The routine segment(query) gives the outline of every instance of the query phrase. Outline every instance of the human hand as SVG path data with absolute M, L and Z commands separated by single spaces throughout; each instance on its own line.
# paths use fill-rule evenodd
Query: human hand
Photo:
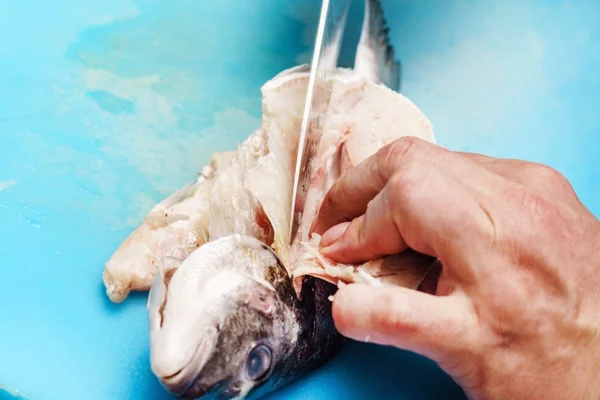
M 429 293 L 397 287 L 373 287 L 354 283 L 339 289 L 333 299 L 333 317 L 338 330 L 348 337 L 406 349 L 429 357 L 454 378 L 471 399 L 598 399 L 600 394 L 600 222 L 579 200 L 567 180 L 551 168 L 525 161 L 496 159 L 478 154 L 454 152 L 412 137 L 405 137 L 383 148 L 337 181 L 326 196 L 312 230 L 322 235 L 321 253 L 335 262 L 353 263 L 400 252 L 408 248 L 438 258 L 442 266 L 437 286 Z

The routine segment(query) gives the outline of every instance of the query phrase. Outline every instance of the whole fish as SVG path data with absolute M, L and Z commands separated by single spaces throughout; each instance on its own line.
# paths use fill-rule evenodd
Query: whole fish
M 215 154 L 199 178 L 156 206 L 107 263 L 103 276 L 108 295 L 115 302 L 123 301 L 131 290 L 150 290 L 148 302 L 151 368 L 162 384 L 172 394 L 189 398 L 242 398 L 264 395 L 293 382 L 337 354 L 344 340 L 333 324 L 329 299 L 339 282 L 418 287 L 433 260 L 429 257 L 410 251 L 357 265 L 338 265 L 322 257 L 318 250 L 319 236 L 309 236 L 309 228 L 327 191 L 340 176 L 387 144 L 408 135 L 435 142 L 433 130 L 429 121 L 413 103 L 396 91 L 399 69 L 388 40 L 386 24 L 378 1 L 366 0 L 364 22 L 353 69 L 336 68 L 316 89 L 317 113 L 324 121 L 308 193 L 301 207 L 302 218 L 295 238 L 290 237 L 289 220 L 294 167 L 305 96 L 309 78 L 309 66 L 302 65 L 281 72 L 262 86 L 262 125 L 234 151 Z

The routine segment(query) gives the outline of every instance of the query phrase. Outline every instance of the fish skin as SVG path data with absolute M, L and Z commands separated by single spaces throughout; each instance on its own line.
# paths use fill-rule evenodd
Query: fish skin
M 397 71 L 380 71 L 394 64 L 383 22 L 379 21 L 377 29 L 363 28 L 367 35 L 377 34 L 378 40 L 361 38 L 355 63 L 362 66 L 359 71 L 338 68 L 330 78 L 317 87 L 317 106 L 320 92 L 334 97 L 331 103 L 323 102 L 317 113 L 329 114 L 316 160 L 316 172 L 304 206 L 304 220 L 291 248 L 287 248 L 286 226 L 291 194 L 292 173 L 309 71 L 308 65 L 298 66 L 281 72 L 262 87 L 263 121 L 260 127 L 242 143 L 229 160 L 213 174 L 209 198 L 208 225 L 203 225 L 208 239 L 196 249 L 181 257 L 164 256 L 160 259 L 148 301 L 152 370 L 166 389 L 176 395 L 194 398 L 256 398 L 289 384 L 338 354 L 344 340 L 333 324 L 329 297 L 345 282 L 398 285 L 417 288 L 427 269 L 429 260 L 410 253 L 378 260 L 358 266 L 335 265 L 318 257 L 318 237 L 309 238 L 307 232 L 325 192 L 340 175 L 387 143 L 414 131 L 424 139 L 435 141 L 430 123 L 409 100 L 384 85 L 386 80 L 393 84 Z M 269 345 L 272 361 L 265 379 L 251 380 L 246 363 L 258 345 Z M 408 121 L 393 121 L 394 105 L 400 108 Z M 366 123 L 355 118 L 353 124 L 343 124 L 357 112 L 366 114 Z M 366 0 L 365 5 L 371 10 L 378 10 L 378 1 Z M 377 98 L 390 98 L 389 104 L 377 104 Z M 364 22 L 368 25 L 377 13 L 372 11 Z M 376 55 L 368 61 L 360 60 L 365 54 Z
M 294 381 L 325 362 L 340 350 L 344 340 L 333 325 L 328 297 L 336 291 L 334 286 L 320 279 L 309 277 L 302 287 L 303 302 L 297 298 L 286 269 L 274 250 L 253 236 L 237 234 L 217 239 L 202 246 L 180 265 L 165 289 L 162 278 L 157 279 L 150 294 L 150 330 L 152 338 L 151 357 L 153 373 L 164 378 L 160 381 L 171 393 L 188 398 L 235 398 L 254 397 L 274 391 Z M 213 338 L 209 345 L 213 355 L 205 360 L 198 373 L 197 365 L 186 361 L 182 370 L 177 363 L 166 369 L 167 361 L 194 353 L 193 348 L 180 352 L 181 347 L 172 345 L 201 331 L 201 337 L 205 338 L 204 329 L 207 325 L 206 319 L 200 324 L 185 324 L 190 318 L 180 312 L 181 301 L 188 299 L 171 297 L 164 306 L 162 318 L 157 311 L 165 301 L 165 293 L 176 288 L 181 290 L 183 285 L 198 285 L 201 281 L 215 289 L 215 274 L 206 281 L 197 278 L 200 270 L 206 270 L 204 276 L 212 274 L 211 266 L 219 265 L 219 273 L 225 273 L 231 287 L 223 288 L 227 293 L 218 293 L 218 299 L 212 298 L 208 304 L 200 300 L 207 295 L 199 292 L 196 304 L 205 310 L 213 306 L 215 313 L 208 312 L 219 333 L 218 339 Z M 256 344 L 268 344 L 273 355 L 273 361 L 267 379 L 256 384 L 245 376 L 246 355 Z M 198 260 L 214 259 L 214 262 L 200 264 Z M 170 329 L 169 335 L 162 335 L 161 329 Z M 185 368 L 192 364 L 191 372 Z M 170 318 L 179 320 L 168 323 Z M 160 326 L 164 317 L 164 326 Z

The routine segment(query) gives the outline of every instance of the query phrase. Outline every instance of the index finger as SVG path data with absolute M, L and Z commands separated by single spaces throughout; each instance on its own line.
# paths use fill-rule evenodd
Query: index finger
M 394 142 L 383 147 L 374 154 L 358 164 L 334 183 L 327 193 L 321 205 L 318 213 L 309 231 L 321 235 L 331 227 L 343 222 L 349 221 L 365 213 L 368 204 L 384 187 L 394 172 L 399 154 L 399 146 Z

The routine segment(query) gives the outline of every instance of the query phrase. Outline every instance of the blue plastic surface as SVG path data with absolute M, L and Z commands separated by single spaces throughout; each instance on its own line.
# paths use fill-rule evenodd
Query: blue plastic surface
M 118 307 L 105 298 L 100 278 L 104 262 L 154 203 L 195 176 L 213 151 L 231 149 L 260 123 L 260 85 L 281 70 L 308 59 L 319 9 L 315 0 L 266 1 L 118 0 L 0 1 L 0 354 L 0 400 L 20 395 L 33 399 L 168 399 L 150 372 L 144 295 L 136 295 Z M 519 0 L 487 1 L 383 0 L 397 54 L 402 62 L 402 90 L 431 118 L 440 143 L 451 148 L 544 162 L 558 169 L 568 177 L 585 204 L 600 214 L 600 112 L 600 24 L 600 1 Z M 279 399 L 316 399 L 329 398 L 464 399 L 461 390 L 430 361 L 413 354 L 371 345 L 351 343 L 339 357 L 299 382 L 272 396 Z M 362 11 L 360 1 L 354 1 L 345 52 L 357 41 Z

